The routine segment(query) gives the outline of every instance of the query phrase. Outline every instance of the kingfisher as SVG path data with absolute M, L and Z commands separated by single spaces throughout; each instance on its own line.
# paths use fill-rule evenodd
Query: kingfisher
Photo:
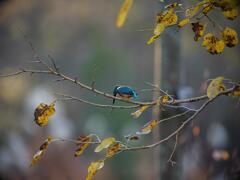
M 133 98 L 137 98 L 138 96 L 138 95 L 135 90 L 130 87 L 126 86 L 122 86 L 116 85 L 118 86 L 115 86 L 113 93 L 114 96 L 116 97 L 118 95 L 123 98 L 125 99 L 129 99 L 133 97 Z M 115 103 L 115 99 L 113 99 L 113 104 Z

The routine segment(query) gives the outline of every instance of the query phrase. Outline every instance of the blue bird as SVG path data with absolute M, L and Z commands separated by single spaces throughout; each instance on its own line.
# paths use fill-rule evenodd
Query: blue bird
M 133 98 L 137 98 L 138 95 L 135 90 L 129 87 L 125 86 L 116 86 L 114 89 L 113 94 L 116 98 L 117 95 L 125 99 L 129 99 L 133 97 Z M 115 99 L 113 99 L 113 104 L 115 103 Z

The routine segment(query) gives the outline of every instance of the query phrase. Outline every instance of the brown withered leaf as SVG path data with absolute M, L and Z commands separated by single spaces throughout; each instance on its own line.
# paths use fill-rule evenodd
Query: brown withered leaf
M 55 107 L 54 109 L 55 104 L 53 103 L 49 105 L 42 103 L 40 104 L 39 104 L 35 110 L 34 115 L 34 121 L 40 126 L 44 126 L 48 124 L 49 118 L 51 116 L 55 113 Z
M 205 29 L 205 25 L 204 24 L 200 22 L 195 22 L 197 23 L 191 23 L 193 32 L 194 32 L 195 36 L 194 35 L 194 40 L 197 41 L 203 36 Z
M 77 149 L 75 152 L 74 156 L 77 157 L 79 157 L 89 145 L 90 143 L 91 141 L 92 143 L 92 138 L 91 136 L 87 136 L 81 135 L 83 136 L 79 136 L 77 140 L 78 141 L 80 142 L 78 143 L 77 144 L 78 148 Z
M 107 149 L 107 153 L 106 157 L 111 157 L 120 151 L 121 151 L 121 147 L 122 148 L 120 144 L 121 143 L 116 143 L 112 145 Z
M 204 37 L 202 44 L 203 47 L 206 47 L 207 51 L 211 53 L 212 54 L 218 54 L 222 53 L 225 47 L 225 45 L 224 40 L 219 39 L 211 33 L 207 33 Z
M 149 122 L 143 126 L 140 130 L 141 131 L 136 132 L 137 135 L 149 134 L 152 130 L 158 123 L 158 121 L 157 120 L 153 120 Z
M 231 47 L 233 47 L 237 45 L 238 43 L 238 37 L 237 33 L 234 29 L 227 27 L 225 27 L 222 33 L 222 35 L 224 42 L 226 45 L 226 46 Z
M 52 142 L 53 138 L 50 136 L 49 136 L 40 147 L 40 150 L 46 150 L 49 144 Z
M 103 169 L 104 164 L 104 160 L 98 160 L 100 161 L 92 162 L 88 168 L 88 173 L 86 179 L 87 180 L 92 180 L 94 175 L 98 172 L 97 171 L 101 169 L 102 167 Z

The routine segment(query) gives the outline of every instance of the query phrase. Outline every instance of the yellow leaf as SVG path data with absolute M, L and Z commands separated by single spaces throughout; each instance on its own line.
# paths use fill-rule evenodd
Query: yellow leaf
M 96 162 L 92 162 L 88 168 L 88 173 L 86 179 L 87 180 L 92 180 L 94 175 L 98 172 L 97 171 L 101 169 L 102 167 L 103 169 L 104 164 L 104 160 L 100 160 Z
M 121 27 L 122 27 L 126 19 L 128 13 L 133 3 L 133 0 L 125 0 L 122 6 L 118 15 L 117 22 L 116 21 L 116 26 L 120 28 Z
M 30 167 L 37 164 L 41 158 L 41 157 L 43 154 L 44 150 L 40 150 L 35 154 L 34 154 Z
M 214 7 L 212 3 L 204 5 L 204 7 L 202 11 L 202 13 L 206 15 L 207 14 L 211 11 Z
M 121 151 L 121 145 L 118 143 L 116 143 L 112 145 L 107 149 L 107 157 L 111 157 L 117 153 L 117 152 Z
M 35 110 L 34 115 L 34 121 L 40 126 L 44 126 L 48 124 L 49 117 L 53 115 L 55 112 L 54 104 L 55 105 L 54 103 L 53 103 L 49 105 L 42 103 L 40 104 L 39 104 Z
M 166 25 L 164 26 L 171 26 L 177 24 L 178 18 L 178 17 L 174 12 L 170 17 L 164 20 L 163 19 L 163 23 Z
M 90 143 L 91 141 L 92 143 L 92 137 L 90 136 L 81 136 L 77 139 L 79 142 L 78 144 L 77 142 L 78 149 L 76 150 L 74 155 L 76 156 L 74 157 L 79 157 L 89 145 Z
M 218 77 L 212 80 L 207 89 L 207 95 L 209 99 L 212 99 L 219 95 L 221 92 L 226 90 L 226 88 L 223 83 L 224 77 L 220 76 L 221 77 Z
M 148 134 L 152 131 L 152 130 L 158 123 L 158 121 L 157 120 L 153 120 L 149 122 L 142 127 L 140 131 L 136 132 L 137 135 Z
M 96 146 L 95 152 L 99 152 L 103 150 L 104 149 L 108 148 L 110 146 L 117 141 L 115 139 L 114 137 L 110 137 L 108 138 L 107 138 L 103 140 L 102 141 L 97 147 Z
M 165 95 L 161 97 L 161 103 L 164 104 L 168 103 L 170 99 L 171 98 L 167 95 Z
M 230 20 L 234 20 L 238 15 L 238 9 L 236 8 L 233 8 L 225 10 L 222 11 L 224 16 L 228 18 Z
M 165 9 L 169 9 L 179 7 L 177 6 L 181 6 L 182 5 L 176 2 L 169 4 L 166 6 L 165 5 Z
M 231 47 L 236 46 L 238 43 L 238 37 L 237 33 L 234 29 L 227 27 L 226 26 L 222 33 L 222 36 L 224 41 L 226 45 L 226 46 Z
M 204 37 L 204 39 L 202 45 L 204 47 L 206 47 L 207 51 L 211 53 L 212 54 L 220 54 L 224 49 L 225 45 L 224 40 L 220 40 L 211 33 L 207 33 Z
M 178 23 L 178 27 L 180 28 L 185 26 L 186 25 L 190 22 L 190 19 L 188 18 L 186 18 L 184 19 Z
M 197 5 L 191 8 L 188 8 L 185 12 L 185 16 L 190 18 L 197 14 L 199 10 L 201 7 L 201 5 Z
M 157 15 L 156 22 L 159 23 L 160 23 L 167 20 L 167 19 L 172 18 L 170 17 L 174 14 L 174 10 L 175 9 L 171 8 L 167 10 L 159 13 Z
M 233 91 L 234 92 L 232 92 L 227 95 L 234 97 L 240 97 L 240 86 L 236 86 Z
M 204 24 L 200 22 L 195 22 L 197 23 L 191 23 L 193 32 L 195 33 L 194 40 L 197 41 L 203 36 L 205 29 L 205 25 Z
M 164 31 L 165 27 L 166 26 L 162 23 L 158 23 L 155 28 L 154 30 L 154 34 L 158 36 L 160 36 L 160 34 Z
M 154 42 L 160 35 L 153 35 L 148 41 L 147 43 L 148 45 Z
M 141 115 L 149 106 L 142 106 L 140 109 L 130 114 L 134 117 L 132 118 L 139 118 Z

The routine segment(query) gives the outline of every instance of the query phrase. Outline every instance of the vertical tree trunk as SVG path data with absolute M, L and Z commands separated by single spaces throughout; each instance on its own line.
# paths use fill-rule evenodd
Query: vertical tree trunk
M 162 58 L 162 53 L 161 42 L 160 40 L 156 40 L 154 46 L 154 53 L 153 72 L 153 83 L 158 86 L 160 87 L 161 83 L 161 76 Z M 161 179 L 160 159 L 160 146 L 158 146 L 153 152 L 153 180 L 157 180 Z M 159 106 L 155 106 L 152 110 L 152 119 L 159 119 L 160 117 L 160 108 Z M 155 142 L 159 140 L 160 138 L 160 130 L 159 126 L 156 126 L 153 131 L 153 141 Z M 153 94 L 153 99 L 157 99 L 160 95 L 160 92 L 158 91 L 154 91 Z

